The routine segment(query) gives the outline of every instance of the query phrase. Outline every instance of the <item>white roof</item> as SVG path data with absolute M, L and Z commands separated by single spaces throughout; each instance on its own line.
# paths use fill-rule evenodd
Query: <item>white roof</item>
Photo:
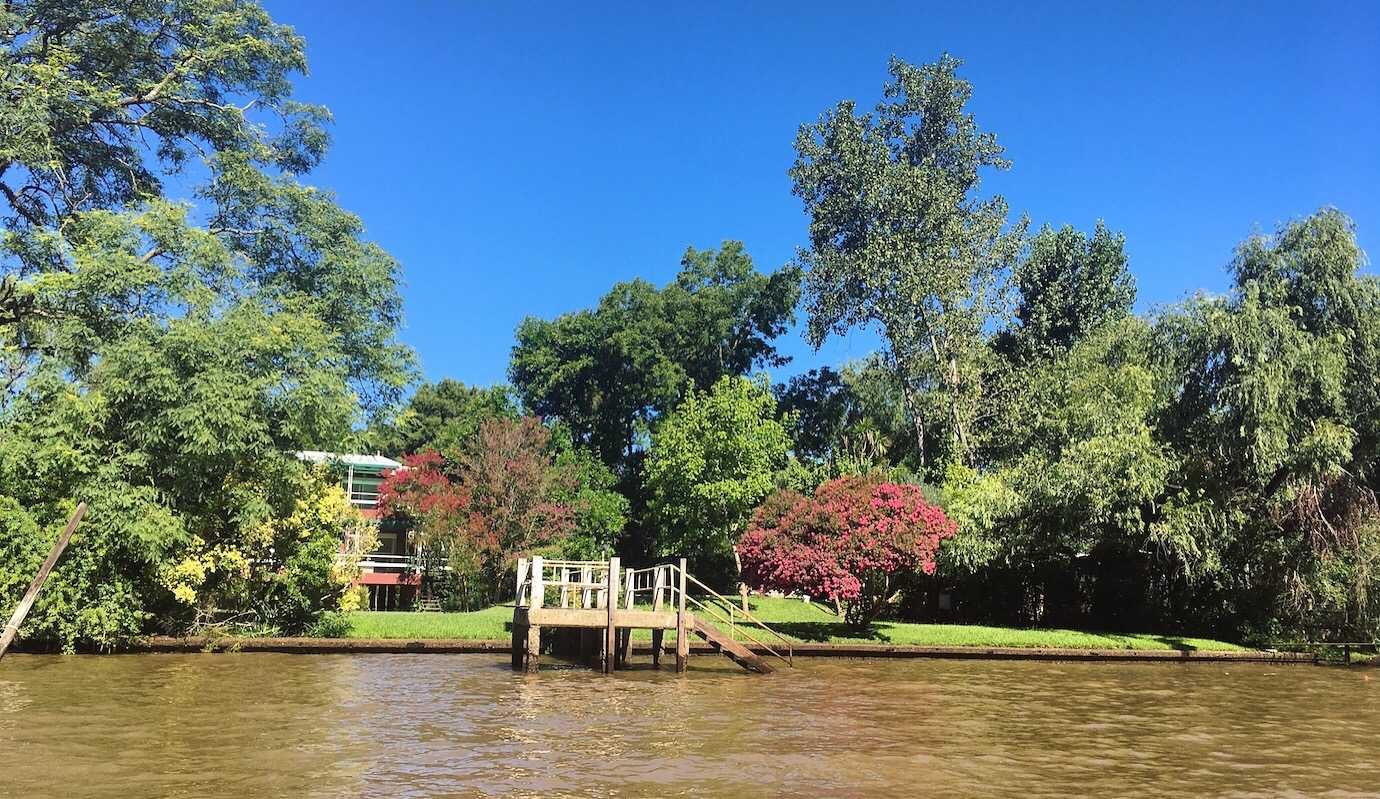
M 365 454 L 337 453 L 321 451 L 301 451 L 296 454 L 299 459 L 314 463 L 338 463 L 351 466 L 369 467 L 383 469 L 397 469 L 402 467 L 401 463 L 386 456 Z

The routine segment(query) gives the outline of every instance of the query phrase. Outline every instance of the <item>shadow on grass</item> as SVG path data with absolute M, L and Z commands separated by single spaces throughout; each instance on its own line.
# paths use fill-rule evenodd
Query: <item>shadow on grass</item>
M 832 609 L 825 605 L 818 603 L 809 603 L 801 602 L 797 604 L 792 602 L 799 614 L 831 619 L 839 619 Z M 726 613 L 730 605 L 735 612 L 741 613 L 741 605 L 736 596 L 726 602 L 711 598 L 705 598 L 700 601 Z M 767 607 L 755 599 L 751 597 L 748 602 L 748 611 L 754 615 L 766 615 Z M 765 620 L 769 624 L 773 626 L 781 622 Z
M 1174 636 L 1161 636 L 1155 636 L 1156 640 L 1172 648 L 1185 653 L 1196 652 L 1199 648 L 1189 643 L 1185 639 Z
M 822 643 L 841 639 L 871 641 L 882 643 L 890 643 L 891 637 L 875 627 L 857 628 L 840 621 L 832 622 L 813 622 L 797 621 L 795 622 L 770 622 L 769 626 L 781 634 L 806 642 L 817 642 Z
M 1154 641 L 1179 652 L 1187 654 L 1199 651 L 1199 647 L 1192 644 L 1186 639 L 1178 636 L 1160 635 L 1142 635 L 1136 636 L 1104 632 L 1102 633 L 1093 633 L 1115 641 L 1123 647 L 1129 649 L 1144 648 L 1135 646 L 1138 642 L 1142 644 L 1146 641 Z

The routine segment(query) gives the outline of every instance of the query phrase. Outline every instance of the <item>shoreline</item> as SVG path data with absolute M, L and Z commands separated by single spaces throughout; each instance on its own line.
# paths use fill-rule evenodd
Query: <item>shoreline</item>
M 1312 653 L 1259 650 L 1235 651 L 1194 650 L 1157 650 L 940 646 L 807 643 L 793 647 L 794 656 L 808 658 L 1022 660 L 1033 661 L 1146 662 L 1184 663 L 1188 662 L 1314 663 L 1318 661 Z M 510 654 L 511 646 L 508 640 L 373 638 L 313 638 L 307 637 L 231 638 L 154 636 L 119 650 L 121 654 L 158 653 L 225 653 L 248 652 L 302 654 Z M 692 656 L 717 654 L 709 645 L 696 641 L 689 646 Z M 650 646 L 633 644 L 634 654 L 650 655 Z M 764 647 L 749 646 L 759 654 L 769 654 Z

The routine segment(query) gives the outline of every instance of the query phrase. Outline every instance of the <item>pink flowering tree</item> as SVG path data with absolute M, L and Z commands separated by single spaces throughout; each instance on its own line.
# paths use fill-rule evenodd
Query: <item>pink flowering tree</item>
M 870 624 L 892 599 L 899 576 L 916 573 L 933 574 L 941 541 L 956 534 L 956 525 L 941 509 L 925 500 L 919 486 L 889 483 L 861 477 L 843 477 L 821 485 L 812 498 L 792 491 L 778 491 L 759 507 L 738 546 L 744 580 L 756 589 L 797 592 L 842 603 L 848 624 L 862 628 Z

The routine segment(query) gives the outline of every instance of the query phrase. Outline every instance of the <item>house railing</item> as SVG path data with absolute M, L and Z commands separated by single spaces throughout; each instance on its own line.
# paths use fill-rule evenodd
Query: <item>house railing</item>
M 365 571 L 421 571 L 424 566 L 434 569 L 447 570 L 448 566 L 444 558 L 438 558 L 434 556 L 423 557 L 415 554 L 396 554 L 370 553 L 359 556 L 358 566 Z M 337 559 L 343 563 L 348 561 L 352 556 L 348 553 L 340 553 Z
M 350 487 L 349 495 L 349 499 L 352 504 L 360 506 L 375 507 L 379 504 L 380 492 L 375 488 L 356 485 Z

